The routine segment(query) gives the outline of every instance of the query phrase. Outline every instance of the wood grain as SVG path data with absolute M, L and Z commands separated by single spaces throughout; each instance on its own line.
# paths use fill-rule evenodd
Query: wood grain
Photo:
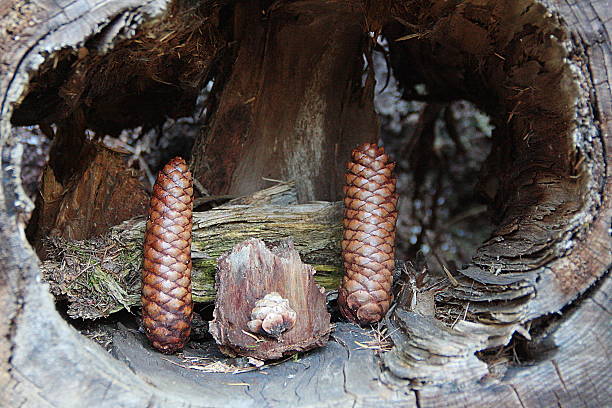
M 268 248 L 263 241 L 252 239 L 236 245 L 231 252 L 221 257 L 218 262 L 218 271 L 216 277 L 217 297 L 210 327 L 210 331 L 223 352 L 231 355 L 236 354 L 264 360 L 277 359 L 287 355 L 324 346 L 331 330 L 330 323 L 330 315 L 327 311 L 325 294 L 314 280 L 314 268 L 302 263 L 291 241 L 287 240 Z M 247 325 L 256 302 L 273 292 L 288 300 L 290 306 L 298 315 L 293 327 L 277 339 L 266 336 L 255 337 L 248 334 L 249 330 Z
M 380 372 L 379 362 L 369 351 L 357 350 L 352 341 L 364 341 L 349 328 L 352 337 L 339 336 L 329 345 L 329 354 L 314 352 L 280 373 L 277 382 L 260 373 L 254 373 L 247 385 L 205 386 L 210 377 L 199 373 L 197 392 L 192 371 L 178 371 L 170 384 L 156 369 L 172 362 L 152 359 L 132 342 L 114 357 L 81 336 L 60 318 L 45 285 L 41 284 L 38 261 L 24 237 L 23 230 L 33 206 L 21 189 L 19 174 L 21 159 L 20 142 L 10 137 L 12 111 L 24 93 L 31 73 L 58 47 L 76 47 L 102 28 L 120 28 L 164 10 L 167 2 L 155 1 L 145 3 L 126 0 L 57 2 L 42 0 L 31 2 L 0 0 L 0 39 L 1 94 L 0 141 L 2 149 L 0 231 L 1 258 L 0 293 L 0 398 L 8 407 L 35 407 L 54 406 L 197 407 L 208 404 L 203 398 L 240 401 L 245 405 L 356 406 L 475 406 L 492 403 L 501 406 L 610 406 L 609 317 L 610 278 L 606 274 L 610 264 L 611 175 L 610 88 L 611 67 L 609 29 L 610 9 L 607 1 L 526 1 L 494 4 L 521 6 L 531 20 L 525 27 L 532 29 L 542 22 L 533 16 L 545 10 L 552 12 L 548 18 L 569 34 L 564 42 L 573 46 L 569 61 L 586 76 L 572 79 L 584 98 L 576 138 L 569 138 L 562 130 L 539 142 L 556 144 L 561 137 L 578 142 L 584 158 L 580 163 L 582 188 L 576 191 L 587 199 L 577 213 L 567 213 L 571 221 L 550 227 L 567 226 L 566 234 L 557 235 L 553 251 L 548 251 L 551 261 L 569 259 L 571 264 L 555 263 L 556 271 L 544 266 L 502 274 L 505 281 L 520 278 L 505 289 L 495 284 L 497 297 L 511 296 L 515 288 L 529 295 L 505 308 L 503 299 L 491 302 L 496 327 L 503 327 L 516 309 L 520 320 L 568 313 L 568 318 L 548 329 L 547 338 L 554 340 L 556 355 L 528 365 L 512 367 L 505 378 L 478 381 L 460 388 L 451 381 L 446 386 L 416 385 L 387 376 L 389 371 Z M 427 72 L 448 90 L 457 90 L 472 79 L 483 79 L 464 96 L 500 107 L 498 98 L 490 89 L 497 84 L 510 92 L 502 66 L 484 64 L 480 67 L 466 66 L 451 53 L 452 63 L 429 66 L 417 57 L 438 49 L 421 40 L 430 36 L 429 26 L 417 26 L 421 38 L 410 39 L 416 47 L 409 60 L 419 78 Z M 475 278 L 452 293 L 471 297 L 456 306 L 463 314 L 466 304 L 482 297 Z M 461 19 L 492 16 L 479 2 L 461 2 Z M 513 137 L 527 142 L 526 132 L 500 133 L 496 143 Z M 530 122 L 546 122 L 546 110 L 534 110 L 538 115 Z M 480 270 L 481 279 L 500 279 L 486 268 Z M 429 10 L 446 10 L 447 2 L 437 2 Z M 262 165 L 253 172 L 253 178 L 267 175 Z M 512 152 L 501 150 L 493 158 L 508 158 Z M 488 53 L 487 62 L 502 60 L 498 55 Z M 419 2 L 406 1 L 392 4 L 411 7 Z M 558 98 L 558 81 L 548 88 Z M 518 40 L 515 55 L 525 56 Z M 320 147 L 327 152 L 336 151 L 331 144 Z M 487 314 L 485 296 L 479 314 Z M 423 14 L 434 24 L 441 22 L 427 13 Z M 470 40 L 470 46 L 484 43 L 478 38 Z M 566 291 L 576 277 L 575 292 Z M 459 82 L 450 82 L 457 72 L 461 73 Z M 601 283 L 591 291 L 583 292 L 595 282 Z M 576 308 L 574 312 L 566 306 L 572 299 Z M 120 331 L 121 335 L 134 337 L 131 331 Z M 513 230 L 509 221 L 501 231 Z M 563 156 L 563 164 L 574 156 Z M 504 21 L 495 27 L 504 30 Z M 557 286 L 563 278 L 566 287 Z

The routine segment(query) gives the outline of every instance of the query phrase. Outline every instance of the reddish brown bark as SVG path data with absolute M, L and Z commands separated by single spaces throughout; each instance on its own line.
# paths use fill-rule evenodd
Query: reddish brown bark
M 262 240 L 252 239 L 236 245 L 231 252 L 219 258 L 216 278 L 217 297 L 213 314 L 214 319 L 210 324 L 210 332 L 223 352 L 230 355 L 240 355 L 252 357 L 262 360 L 275 359 L 298 352 L 326 345 L 330 331 L 330 316 L 326 307 L 326 298 L 320 287 L 314 282 L 314 268 L 302 262 L 291 241 L 284 241 L 276 246 L 267 247 Z M 253 309 L 259 306 L 264 306 L 261 301 L 267 294 L 267 299 L 282 297 L 281 304 L 287 302 L 276 311 L 281 312 L 268 322 Z M 263 318 L 257 323 L 255 318 Z M 269 308 L 266 312 L 275 312 Z M 259 335 L 251 334 L 254 330 Z

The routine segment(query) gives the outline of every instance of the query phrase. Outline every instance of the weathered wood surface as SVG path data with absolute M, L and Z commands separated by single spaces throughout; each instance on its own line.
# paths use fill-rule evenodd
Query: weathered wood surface
M 37 207 L 31 223 L 37 231 L 27 231 L 32 240 L 40 245 L 42 240 L 47 236 L 61 237 L 71 240 L 80 240 L 100 235 L 107 232 L 109 228 L 131 218 L 145 213 L 148 201 L 148 197 L 139 181 L 135 170 L 126 168 L 125 161 L 125 153 L 114 151 L 94 142 L 88 142 L 79 153 L 79 157 L 86 157 L 87 161 L 83 162 L 80 168 L 73 162 L 75 168 L 67 180 L 58 179 L 52 166 L 46 166 L 41 182 L 40 194 L 37 198 Z
M 437 370 L 428 372 L 424 384 L 417 384 L 402 350 L 433 346 L 439 341 L 402 337 L 398 343 L 397 370 L 389 371 L 391 353 L 384 372 L 380 373 L 379 361 L 353 352 L 349 341 L 337 340 L 341 347 L 332 345 L 311 355 L 320 365 L 300 366 L 295 384 L 286 377 L 274 383 L 269 376 L 252 389 L 230 382 L 193 394 L 179 381 L 150 380 L 164 360 L 147 359 L 146 371 L 137 368 L 141 351 L 131 344 L 125 350 L 136 350 L 132 356 L 115 359 L 83 337 L 61 319 L 45 286 L 41 284 L 37 259 L 24 238 L 24 225 L 33 208 L 21 186 L 19 176 L 22 146 L 10 136 L 12 111 L 25 90 L 30 72 L 36 69 L 50 52 L 65 46 L 78 48 L 84 39 L 106 27 L 105 39 L 113 38 L 120 28 L 150 17 L 165 8 L 166 2 L 135 2 L 126 0 L 59 3 L 42 0 L 28 3 L 0 0 L 0 70 L 7 75 L 0 76 L 0 146 L 2 154 L 0 229 L 0 310 L 0 400 L 8 406 L 127 406 L 210 406 L 204 395 L 220 390 L 228 391 L 222 405 L 236 397 L 237 405 L 281 405 L 289 400 L 297 406 L 372 406 L 374 400 L 378 406 L 543 406 L 605 406 L 611 404 L 609 358 L 609 297 L 612 292 L 609 275 L 612 178 L 610 171 L 611 54 L 609 32 L 611 10 L 607 1 L 489 3 L 523 8 L 529 20 L 520 34 L 539 27 L 558 27 L 543 55 L 553 55 L 557 59 L 550 64 L 521 49 L 521 41 L 512 42 L 515 51 L 535 71 L 561 66 L 573 74 L 538 86 L 556 91 L 536 102 L 569 101 L 560 80 L 574 82 L 575 103 L 570 106 L 567 127 L 531 140 L 526 124 L 550 120 L 542 110 L 534 110 L 534 116 L 521 119 L 518 127 L 505 127 L 504 122 L 520 113 L 521 106 L 501 103 L 508 114 L 500 123 L 497 143 L 506 147 L 494 153 L 488 164 L 500 163 L 512 176 L 505 180 L 508 195 L 541 186 L 538 208 L 525 208 L 534 224 L 550 221 L 551 242 L 526 242 L 526 247 L 538 262 L 534 271 L 524 271 L 515 250 L 504 252 L 505 239 L 520 246 L 520 239 L 508 239 L 524 227 L 533 228 L 533 223 L 507 217 L 495 241 L 490 242 L 509 268 L 486 262 L 495 251 L 479 254 L 479 264 L 461 272 L 461 287 L 448 289 L 437 302 L 454 307 L 450 316 L 463 326 L 479 321 L 497 328 L 492 342 L 474 331 L 465 337 L 453 329 L 450 347 L 460 345 L 456 338 L 467 341 L 450 360 L 424 352 L 427 357 L 419 372 L 440 363 Z M 516 331 L 523 320 L 542 331 L 533 330 L 530 337 L 541 340 L 543 361 L 507 369 L 503 376 L 478 377 L 485 370 L 473 359 L 474 344 L 500 344 L 509 325 Z M 532 154 L 552 146 L 567 154 L 560 163 L 568 166 L 567 180 L 577 180 L 564 199 L 581 198 L 578 206 L 553 206 L 559 217 L 551 216 L 546 186 L 559 184 L 555 178 L 546 181 L 546 168 L 513 167 L 509 157 L 518 152 Z M 411 60 L 415 70 L 437 76 L 445 89 L 457 89 L 456 84 L 474 83 L 486 102 L 497 103 L 496 95 L 488 90 L 496 85 L 505 86 L 504 78 L 455 59 L 449 64 L 419 65 L 420 59 Z M 458 26 L 473 30 L 466 38 L 481 40 L 479 25 L 463 18 L 491 17 L 490 9 L 475 7 L 470 1 L 458 3 L 434 3 L 430 10 L 448 12 Z M 474 362 L 461 378 L 445 378 L 445 385 L 430 386 L 447 361 L 461 364 Z M 436 38 L 460 44 L 463 40 L 449 31 Z M 486 63 L 511 57 L 490 49 Z M 474 316 L 470 311 L 483 293 L 498 300 L 479 302 Z M 426 27 L 415 36 L 410 41 L 426 40 Z M 410 315 L 406 311 L 397 314 L 397 322 Z M 517 71 L 513 77 L 524 79 L 526 71 Z M 547 319 L 558 313 L 563 316 L 552 323 Z M 595 282 L 600 282 L 595 290 L 584 292 Z M 432 50 L 431 43 L 420 42 L 425 49 Z M 408 0 L 393 5 L 413 6 Z M 499 21 L 496 27 L 504 28 L 507 21 Z M 502 69 L 503 61 L 489 66 Z M 422 332 L 433 330 L 429 325 Z
M 322 289 L 314 281 L 315 270 L 302 262 L 290 239 L 284 240 L 269 248 L 261 240 L 251 239 L 237 245 L 227 254 L 219 258 L 215 277 L 217 293 L 213 315 L 209 330 L 224 353 L 253 357 L 262 360 L 278 359 L 288 355 L 326 345 L 331 329 L 330 322 L 331 317 L 327 310 L 326 297 Z M 256 302 L 274 292 L 288 301 L 288 305 L 297 315 L 294 325 L 279 337 L 275 338 L 258 333 L 254 336 L 247 325 Z
M 128 365 L 139 379 L 162 391 L 150 401 L 153 406 L 186 406 L 186 400 L 194 407 L 217 407 L 221 406 L 252 407 L 268 406 L 273 407 L 297 406 L 302 407 L 349 407 L 404 407 L 415 406 L 415 395 L 399 389 L 394 390 L 374 380 L 380 373 L 375 353 L 358 345 L 372 340 L 367 331 L 351 324 L 341 323 L 335 328 L 326 347 L 299 354 L 280 364 L 272 364 L 259 370 L 236 374 L 230 373 L 205 373 L 202 366 L 191 369 L 184 367 L 189 365 L 183 357 L 201 358 L 205 364 L 217 361 L 232 366 L 238 366 L 242 361 L 225 357 L 210 342 L 212 347 L 201 349 L 186 348 L 181 356 L 163 356 L 149 348 L 143 335 L 134 330 L 121 328 L 114 331 L 111 354 Z
M 387 29 L 390 38 L 400 38 L 419 27 L 423 41 L 406 40 L 391 42 L 391 52 L 397 56 L 394 67 L 405 87 L 419 81 L 425 82 L 434 100 L 453 89 L 453 93 L 485 107 L 496 124 L 493 149 L 487 160 L 480 184 L 492 201 L 488 204 L 496 213 L 498 227 L 476 252 L 471 264 L 455 273 L 456 284 L 450 284 L 435 293 L 435 317 L 425 317 L 412 311 L 410 305 L 398 305 L 388 322 L 397 329 L 395 337 L 398 347 L 383 359 L 387 368 L 398 377 L 416 385 L 450 383 L 458 387 L 483 376 L 491 367 L 475 357 L 475 352 L 504 345 L 541 325 L 547 326 L 545 315 L 559 312 L 570 302 L 576 299 L 606 273 L 612 263 L 612 241 L 608 230 L 612 217 L 610 171 L 603 146 L 611 144 L 609 130 L 610 104 L 599 105 L 602 121 L 589 114 L 601 99 L 592 100 L 593 87 L 599 82 L 589 78 L 594 65 L 603 82 L 609 83 L 610 40 L 584 19 L 604 3 L 579 5 L 570 13 L 586 26 L 579 38 L 556 18 L 570 11 L 564 3 L 542 5 L 521 1 L 510 3 L 464 3 L 451 12 L 445 7 L 420 9 L 418 4 L 396 5 L 398 22 Z M 589 53 L 585 42 L 602 49 L 598 58 Z M 448 70 L 458 64 L 474 74 L 463 76 L 464 71 Z M 502 31 L 496 31 L 487 25 L 504 22 Z M 610 100 L 610 88 L 606 87 L 601 94 L 606 101 Z M 535 23 L 533 32 L 523 32 L 524 27 Z M 428 52 L 432 43 L 438 47 L 435 52 Z M 484 76 L 488 87 L 480 87 Z M 521 43 L 520 53 L 515 47 L 517 41 Z M 611 12 L 601 9 L 602 17 Z
M 70 379 L 52 374 L 54 362 L 36 351 L 36 347 L 43 347 L 58 358 L 67 359 L 84 377 L 92 380 L 73 392 L 79 393 L 79 403 L 100 406 L 205 407 L 230 406 L 251 407 L 265 406 L 282 407 L 289 405 L 301 407 L 436 407 L 497 406 L 506 408 L 547 407 L 556 404 L 565 407 L 603 407 L 612 402 L 609 384 L 608 362 L 593 354 L 593 350 L 604 347 L 608 352 L 612 334 L 609 329 L 609 311 L 606 306 L 612 293 L 612 279 L 606 278 L 600 287 L 562 320 L 549 339 L 549 346 L 558 348 L 553 359 L 545 359 L 525 366 L 510 368 L 502 381 L 485 377 L 481 384 L 466 384 L 462 387 L 425 387 L 416 391 L 406 384 L 389 386 L 375 353 L 358 345 L 373 340 L 367 330 L 347 323 L 338 323 L 327 346 L 267 368 L 238 374 L 204 372 L 202 367 L 181 356 L 165 356 L 151 349 L 144 335 L 135 330 L 122 327 L 113 330 L 112 358 L 97 359 L 105 353 L 99 346 L 77 335 L 63 323 L 54 327 L 54 335 L 66 335 L 66 341 L 48 346 L 42 336 L 35 338 L 33 344 L 19 350 L 26 353 L 22 358 L 30 358 L 34 364 L 20 376 L 42 378 L 50 386 L 62 387 L 70 384 Z M 240 361 L 222 356 L 211 342 L 210 348 L 186 348 L 183 356 L 201 358 L 204 363 L 220 362 L 232 366 L 240 366 Z M 48 393 L 46 401 L 38 399 L 39 406 L 72 406 L 58 393 Z M 69 343 L 80 347 L 82 360 L 73 360 L 74 352 L 67 347 Z M 97 379 L 104 372 L 105 381 Z
M 233 205 L 232 203 L 203 212 L 193 212 L 192 249 L 193 270 L 192 275 L 192 288 L 195 302 L 211 301 L 215 299 L 215 278 L 217 259 L 237 244 L 249 238 L 258 238 L 273 244 L 291 236 L 302 259 L 317 270 L 316 281 L 326 288 L 332 290 L 338 287 L 342 274 L 339 243 L 341 238 L 341 203 L 320 202 L 305 204 L 283 205 L 263 204 L 270 199 L 265 190 L 255 197 L 239 199 L 233 202 L 247 201 L 254 204 Z M 68 300 L 68 314 L 74 318 L 95 319 L 123 309 L 140 305 L 140 270 L 142 263 L 142 247 L 145 219 L 141 217 L 125 222 L 111 229 L 110 234 L 85 241 L 72 241 L 55 238 L 47 241 L 47 259 L 40 264 L 44 281 L 50 283 L 52 294 Z M 285 194 L 277 194 L 275 199 L 284 200 Z M 276 188 L 272 188 L 267 192 L 274 192 Z
M 231 73 L 221 76 L 213 89 L 218 95 L 218 104 L 212 113 L 210 124 L 194 145 L 192 172 L 214 194 L 247 194 L 262 188 L 262 176 L 284 180 L 295 180 L 300 203 L 317 200 L 335 201 L 341 198 L 345 164 L 350 158 L 350 152 L 358 143 L 378 141 L 378 127 L 372 102 L 373 80 L 362 88 L 363 51 L 369 46 L 363 31 L 361 0 L 335 2 L 303 0 L 276 3 L 269 8 L 257 2 L 238 3 L 233 17 L 233 38 L 237 46 L 232 50 Z
M 567 310 L 554 329 L 535 341 L 534 354 L 529 362 L 523 361 L 524 367 L 509 367 L 499 382 L 492 376 L 483 377 L 481 383 L 483 387 L 473 389 L 472 394 L 460 385 L 462 381 L 443 387 L 423 387 L 418 393 L 419 407 L 435 407 L 440 405 L 440 400 L 444 401 L 444 406 L 455 407 L 473 406 L 520 407 L 547 407 L 551 406 L 572 407 L 598 407 L 609 406 L 612 402 L 612 393 L 609 386 L 612 380 L 612 375 L 609 370 L 610 360 L 605 356 L 609 355 L 612 336 L 610 321 L 609 299 L 612 292 L 612 280 L 608 274 L 590 296 Z M 453 372 L 460 378 L 465 373 Z

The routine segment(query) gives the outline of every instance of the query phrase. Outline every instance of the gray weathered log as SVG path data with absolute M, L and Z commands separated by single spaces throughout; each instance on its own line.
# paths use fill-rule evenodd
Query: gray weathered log
M 487 108 L 497 126 L 493 136 L 495 143 L 483 173 L 483 188 L 491 199 L 490 207 L 497 211 L 498 226 L 476 252 L 470 265 L 455 272 L 455 282 L 435 291 L 435 318 L 425 317 L 411 310 L 411 305 L 398 305 L 389 320 L 397 347 L 383 359 L 388 369 L 399 379 L 408 381 L 415 386 L 450 383 L 458 387 L 483 378 L 493 367 L 474 354 L 478 351 L 502 347 L 546 321 L 547 314 L 560 312 L 606 274 L 612 262 L 612 243 L 609 232 L 612 210 L 610 205 L 611 183 L 603 147 L 610 139 L 608 119 L 600 122 L 590 114 L 596 105 L 605 118 L 610 118 L 610 91 L 599 87 L 600 83 L 589 78 L 596 66 L 603 75 L 600 81 L 609 82 L 610 39 L 592 26 L 585 27 L 580 39 L 556 17 L 570 11 L 565 3 L 543 5 L 522 1 L 502 5 L 465 3 L 448 14 L 444 8 L 422 10 L 417 6 L 397 6 L 398 24 L 387 32 L 392 38 L 414 29 L 408 21 L 430 31 L 422 42 L 391 42 L 392 52 L 402 56 L 395 67 L 407 87 L 411 78 L 400 73 L 415 65 L 422 67 L 420 74 L 433 95 L 453 87 L 458 95 L 486 105 L 487 95 L 494 94 L 497 102 Z M 462 74 L 433 69 L 438 66 L 452 66 L 464 58 L 463 66 L 470 66 L 473 57 L 480 61 L 476 64 L 487 67 L 488 89 L 479 89 L 477 80 L 466 79 Z M 504 31 L 495 31 L 477 16 L 483 11 L 504 23 Z M 586 3 L 570 13 L 576 22 L 598 7 Z M 427 53 L 421 48 L 434 42 L 439 52 Z M 604 98 L 591 99 L 596 89 L 603 92 Z M 522 44 L 522 53 L 515 53 L 515 40 Z M 534 23 L 534 32 L 524 33 L 524 27 Z M 546 69 L 538 70 L 536 61 L 546 62 Z M 421 20 L 424 16 L 435 19 L 435 25 Z M 594 46 L 593 50 L 585 46 L 585 41 Z M 611 12 L 597 9 L 605 16 Z
M 599 407 L 611 405 L 609 298 L 612 292 L 609 274 L 611 245 L 609 232 L 612 216 L 611 132 L 610 123 L 612 109 L 610 28 L 611 9 L 606 1 L 433 2 L 427 9 L 444 14 L 442 19 L 423 12 L 429 23 L 447 29 L 438 31 L 398 16 L 395 8 L 418 6 L 414 1 L 393 2 L 395 17 L 413 28 L 401 42 L 422 47 L 421 58 L 441 49 L 451 59 L 424 66 L 422 58 L 408 59 L 413 68 L 458 95 L 463 83 L 477 84 L 470 95 L 492 110 L 499 105 L 509 116 L 498 122 L 500 131 L 494 143 L 501 149 L 492 155 L 488 165 L 502 165 L 508 174 L 500 179 L 516 201 L 522 188 L 541 187 L 540 201 L 522 208 L 496 208 L 503 223 L 469 268 L 455 275 L 462 286 L 446 289 L 436 302 L 452 319 L 444 328 L 405 309 L 390 317 L 400 330 L 394 334 L 398 348 L 384 356 L 385 367 L 367 350 L 356 350 L 353 340 L 364 342 L 363 330 L 341 324 L 329 347 L 308 355 L 294 365 L 280 365 L 274 375 L 251 373 L 215 384 L 215 378 L 177 368 L 142 346 L 142 338 L 122 330 L 116 336 L 114 358 L 70 327 L 56 311 L 46 286 L 41 283 L 38 261 L 23 233 L 33 205 L 22 189 L 20 178 L 22 145 L 11 134 L 11 115 L 26 91 L 30 73 L 36 70 L 48 55 L 63 47 L 77 48 L 102 29 L 109 42 L 123 28 L 151 18 L 166 8 L 166 1 L 135 2 L 130 0 L 57 2 L 41 0 L 31 2 L 0 0 L 0 147 L 2 155 L 0 191 L 0 399 L 7 407 L 86 406 L 115 407 L 196 407 L 213 405 L 272 406 L 416 406 Z M 475 344 L 499 344 L 509 327 L 517 331 L 524 324 L 541 328 L 531 333 L 534 360 L 527 364 L 505 364 L 503 375 L 495 375 L 496 366 L 488 366 L 489 375 L 482 377 L 483 366 L 474 359 Z M 529 86 L 515 89 L 508 78 L 533 79 L 532 75 L 562 66 L 564 74 L 535 87 L 549 90 L 549 99 L 540 99 L 540 108 L 522 112 L 533 115 L 514 128 L 503 125 L 522 113 L 506 92 L 529 92 Z M 551 40 L 536 59 L 537 47 L 522 48 L 520 36 L 513 43 L 513 53 L 499 54 L 500 49 L 488 49 L 483 60 L 469 52 L 492 44 L 481 26 L 493 21 L 498 34 L 531 34 L 543 27 L 548 28 L 532 38 Z M 573 188 L 562 192 L 563 205 L 574 200 L 578 205 L 558 206 L 558 178 L 545 179 L 547 166 L 538 167 L 537 154 L 561 147 L 558 159 L 564 164 L 573 163 L 578 171 L 562 179 Z M 522 131 L 530 122 L 544 127 L 550 120 L 546 104 L 570 102 L 564 126 L 534 135 Z M 435 332 L 453 343 L 437 348 L 454 356 L 437 356 L 426 350 L 440 344 L 437 338 L 417 338 L 419 334 Z M 515 18 L 496 21 L 491 7 L 514 6 Z M 525 69 L 510 73 L 503 71 L 512 54 L 529 63 Z M 535 233 L 550 220 L 542 240 L 522 240 L 527 229 Z M 463 337 L 458 329 L 470 324 L 464 321 L 478 322 L 479 330 Z M 461 366 L 469 368 L 458 377 L 440 377 L 449 362 L 452 374 Z M 504 145 L 531 157 L 520 166 L 510 158 L 517 151 L 500 147 Z M 421 346 L 424 354 L 415 370 L 413 355 Z M 483 341 L 488 325 L 496 329 L 492 340 Z M 448 52 L 440 44 L 444 43 L 461 47 L 461 52 Z M 334 146 L 322 146 L 314 152 L 334 151 Z M 430 43 L 427 36 L 435 32 L 437 44 Z M 530 259 L 521 262 L 521 247 Z M 265 169 L 259 168 L 254 176 L 265 176 Z M 519 215 L 523 212 L 529 216 L 522 219 L 504 214 Z M 465 28 L 472 34 L 456 38 Z M 474 61 L 483 61 L 482 67 L 469 65 Z M 565 93 L 569 83 L 576 94 Z M 400 58 L 405 49 L 391 55 Z M 498 254 L 504 265 L 495 264 Z M 501 181 L 493 176 L 491 185 Z M 303 158 L 313 162 L 316 156 Z
M 212 194 L 247 194 L 262 188 L 262 176 L 285 180 L 295 180 L 299 202 L 318 200 L 335 201 L 341 199 L 346 159 L 350 159 L 350 152 L 357 143 L 378 141 L 378 127 L 372 101 L 373 81 L 367 81 L 366 86 L 361 87 L 363 61 L 362 56 L 366 41 L 360 16 L 364 9 L 360 0 L 336 2 L 306 0 L 295 2 L 281 2 L 273 6 L 265 24 L 261 24 L 262 6 L 257 2 L 236 3 L 233 34 L 238 41 L 232 70 L 215 85 L 219 87 L 219 102 L 208 126 L 202 131 L 193 148 L 194 160 L 191 167 L 195 178 L 210 186 Z

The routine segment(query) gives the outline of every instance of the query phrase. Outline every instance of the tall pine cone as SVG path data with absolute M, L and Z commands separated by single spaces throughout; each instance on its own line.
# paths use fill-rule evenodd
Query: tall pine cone
M 352 153 L 352 160 L 347 166 L 344 206 L 344 232 L 342 244 L 342 251 L 345 273 L 339 292 L 338 303 L 342 315 L 349 320 L 361 324 L 373 323 L 382 319 L 388 310 L 392 299 L 391 287 L 393 279 L 395 228 L 397 216 L 397 195 L 395 190 L 396 180 L 393 175 L 394 163 L 390 162 L 383 149 L 374 144 L 365 144 L 358 146 Z
M 144 241 L 144 261 L 142 273 L 142 321 L 145 332 L 154 348 L 165 353 L 171 353 L 183 348 L 187 342 L 190 334 L 193 307 L 191 289 L 191 240 L 193 197 L 192 177 L 183 158 L 175 157 L 159 172 L 150 202 L 149 212 Z

